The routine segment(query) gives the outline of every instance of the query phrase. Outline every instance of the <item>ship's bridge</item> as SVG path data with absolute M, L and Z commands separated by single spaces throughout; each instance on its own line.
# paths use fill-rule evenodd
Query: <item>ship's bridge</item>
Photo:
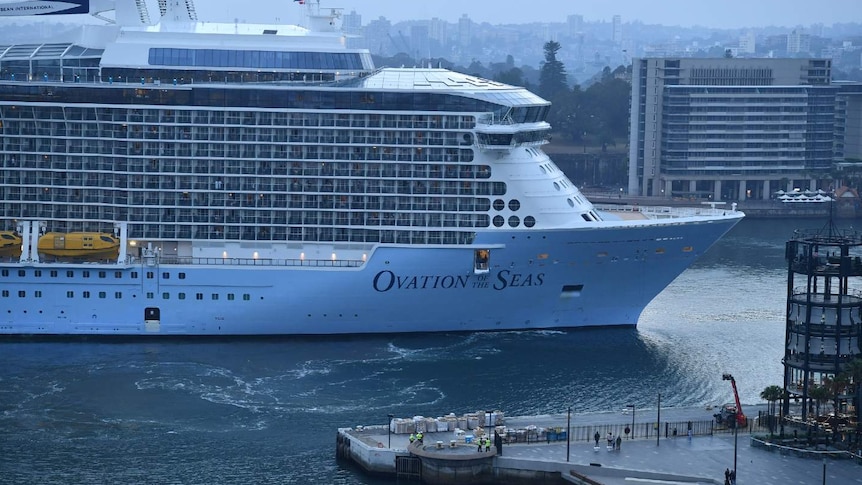
M 527 123 L 516 124 L 511 122 L 505 123 L 494 122 L 491 115 L 477 119 L 476 131 L 478 147 L 483 150 L 509 150 L 516 147 L 535 147 L 547 144 L 550 134 L 550 126 L 547 122 Z

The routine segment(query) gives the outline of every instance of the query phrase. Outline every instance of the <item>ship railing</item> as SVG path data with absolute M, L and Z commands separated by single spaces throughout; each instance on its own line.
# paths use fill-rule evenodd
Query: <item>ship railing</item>
M 158 264 L 163 265 L 211 265 L 234 266 L 269 266 L 320 267 L 351 268 L 364 266 L 364 262 L 360 260 L 297 259 L 241 258 L 227 258 L 215 257 L 211 258 L 201 257 L 163 257 L 159 257 Z
M 675 218 L 684 217 L 707 216 L 713 217 L 717 216 L 721 216 L 736 212 L 731 209 L 724 209 L 705 207 L 681 207 L 659 206 L 622 205 L 608 204 L 594 204 L 595 208 L 601 211 L 608 212 L 638 212 L 651 219 Z

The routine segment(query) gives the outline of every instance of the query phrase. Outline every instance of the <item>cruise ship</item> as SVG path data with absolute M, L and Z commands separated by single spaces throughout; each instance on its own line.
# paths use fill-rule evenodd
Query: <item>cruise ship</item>
M 369 51 L 347 47 L 339 9 L 324 9 L 314 0 L 294 4 L 305 11 L 303 26 L 200 22 L 191 0 L 159 0 L 157 13 L 142 0 L 121 0 L 109 24 L 84 26 L 73 42 L 0 45 L 0 226 L 9 245 L 0 256 L 0 335 L 313 335 L 635 326 L 645 306 L 744 216 L 733 208 L 600 207 L 591 203 L 542 150 L 552 127 L 545 121 L 551 103 L 523 88 L 433 67 L 375 69 Z M 92 11 L 96 1 L 70 0 L 7 5 L 66 4 Z

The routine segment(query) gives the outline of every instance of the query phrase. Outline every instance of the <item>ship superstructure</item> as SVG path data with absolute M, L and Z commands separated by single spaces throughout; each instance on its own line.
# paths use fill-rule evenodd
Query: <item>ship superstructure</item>
M 549 137 L 548 102 L 522 88 L 435 68 L 375 69 L 367 50 L 347 49 L 337 26 L 341 13 L 310 6 L 309 28 L 278 25 L 213 24 L 196 21 L 190 1 L 162 3 L 161 22 L 151 26 L 138 8 L 140 25 L 89 32 L 80 42 L 0 46 L 0 228 L 21 238 L 21 250 L 5 257 L 0 273 L 0 333 L 234 334 L 309 334 L 564 327 L 588 325 L 633 325 L 645 305 L 743 215 L 730 209 L 634 210 L 618 215 L 596 209 L 540 149 Z M 74 252 L 40 250 L 47 235 L 120 241 L 118 250 L 106 258 L 78 258 Z

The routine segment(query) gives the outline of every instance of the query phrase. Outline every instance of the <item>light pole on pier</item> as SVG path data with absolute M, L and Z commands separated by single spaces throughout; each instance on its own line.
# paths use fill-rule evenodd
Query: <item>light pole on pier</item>
M 657 420 L 657 432 L 656 436 L 657 446 L 661 445 L 660 444 L 660 440 L 659 440 L 661 432 L 660 420 L 661 400 L 661 395 L 662 394 L 658 393 L 658 397 Z
M 628 404 L 627 403 L 626 408 L 631 408 L 632 410 L 632 423 L 631 436 L 632 440 L 634 438 L 635 430 L 635 404 Z
M 392 414 L 388 414 L 388 421 L 387 425 L 388 435 L 388 448 L 391 449 L 391 433 L 392 421 L 394 417 L 394 415 Z
M 568 407 L 567 412 L 567 427 L 566 434 L 567 438 L 566 455 L 566 461 L 569 462 L 570 454 L 570 439 L 571 427 L 570 423 L 571 421 L 571 407 Z

